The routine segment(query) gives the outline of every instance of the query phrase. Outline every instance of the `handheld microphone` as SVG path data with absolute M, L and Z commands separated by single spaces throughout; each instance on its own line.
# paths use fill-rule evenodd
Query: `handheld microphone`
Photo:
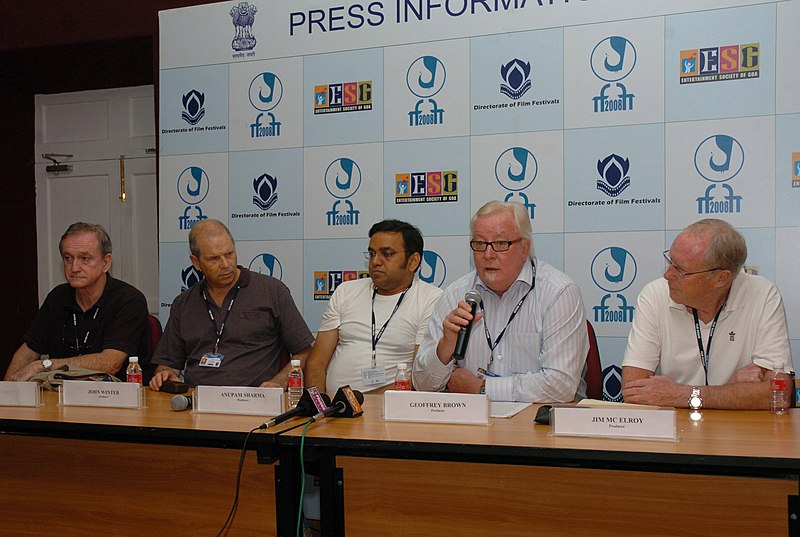
M 185 396 L 180 394 L 172 396 L 171 405 L 173 411 L 181 411 L 193 408 L 193 401 L 192 396 Z
M 348 384 L 339 388 L 335 395 L 331 406 L 319 412 L 312 417 L 310 421 L 315 422 L 326 417 L 332 416 L 339 417 L 357 417 L 363 414 L 362 404 L 365 398 L 361 392 L 351 389 Z
M 296 416 L 309 417 L 325 409 L 331 402 L 330 397 L 326 394 L 319 392 L 315 386 L 304 391 L 296 407 L 270 419 L 259 427 L 261 430 L 284 422 Z
M 470 305 L 473 318 L 466 326 L 461 327 L 458 334 L 453 356 L 456 360 L 460 360 L 464 359 L 474 319 L 477 312 L 477 307 L 481 300 L 481 296 L 478 291 L 473 290 L 466 293 L 464 300 Z

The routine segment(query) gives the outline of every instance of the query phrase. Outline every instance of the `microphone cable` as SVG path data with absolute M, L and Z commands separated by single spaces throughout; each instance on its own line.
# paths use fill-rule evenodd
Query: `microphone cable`
M 260 429 L 260 426 L 249 431 L 245 438 L 239 460 L 235 484 L 235 493 L 231 509 L 222 527 L 217 534 L 217 537 L 219 537 L 229 529 L 229 524 L 232 524 L 233 518 L 238 506 L 240 487 L 240 483 L 244 461 L 246 453 L 246 447 L 252 433 Z
M 300 449 L 300 468 L 301 472 L 300 476 L 301 484 L 299 499 L 297 524 L 296 533 L 296 537 L 301 537 L 301 530 L 303 515 L 303 504 L 305 488 L 305 469 L 304 444 L 308 428 L 314 421 L 309 420 L 303 424 L 303 428 L 301 436 Z

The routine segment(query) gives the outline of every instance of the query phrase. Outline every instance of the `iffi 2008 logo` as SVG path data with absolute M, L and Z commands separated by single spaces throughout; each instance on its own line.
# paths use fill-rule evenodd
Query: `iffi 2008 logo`
M 360 168 L 354 160 L 343 157 L 337 159 L 330 163 L 325 172 L 324 180 L 327 191 L 336 199 L 331 210 L 326 212 L 328 226 L 349 225 L 347 226 L 358 225 L 360 211 L 356 209 L 350 199 L 357 191 L 361 185 L 362 175 Z
M 516 201 L 522 203 L 528 210 L 531 219 L 534 219 L 536 204 L 529 200 L 528 195 L 524 191 L 532 185 L 538 174 L 538 162 L 534 154 L 526 148 L 520 147 L 511 147 L 500 154 L 495 165 L 495 176 L 498 182 L 508 192 L 503 201 Z
M 443 117 L 444 111 L 433 98 L 444 86 L 446 78 L 445 66 L 439 59 L 433 56 L 422 56 L 414 61 L 409 67 L 406 77 L 407 85 L 410 91 L 419 98 L 413 110 L 409 112 L 409 123 L 411 127 L 443 124 Z
M 274 255 L 267 253 L 263 253 L 255 256 L 250 262 L 248 268 L 250 271 L 273 277 L 279 280 L 282 280 L 282 266 L 279 260 Z
M 271 111 L 280 103 L 283 93 L 283 86 L 279 77 L 271 72 L 264 72 L 259 74 L 251 81 L 248 92 L 251 105 L 259 111 L 254 121 L 250 126 L 250 135 L 252 139 L 267 137 L 276 137 L 281 135 L 281 123 Z
M 182 216 L 179 216 L 179 230 L 189 230 L 200 221 L 207 218 L 203 213 L 200 203 L 206 198 L 210 189 L 210 181 L 208 176 L 202 168 L 193 166 L 187 168 L 179 175 L 177 183 L 177 191 L 180 198 L 187 205 Z
M 696 198 L 698 214 L 729 214 L 741 212 L 741 206 L 742 196 L 735 194 L 733 188 L 728 182 L 740 173 L 743 167 L 745 156 L 742 145 L 733 137 L 721 133 L 707 138 L 700 143 L 695 151 L 694 162 L 697 172 L 705 179 L 711 183 L 706 189 L 703 196 Z
M 633 71 L 637 58 L 636 49 L 628 39 L 620 36 L 610 36 L 600 41 L 593 49 L 590 60 L 592 70 L 595 76 L 606 83 L 601 88 L 599 95 L 593 97 L 594 113 L 629 111 L 634 109 L 634 94 L 629 92 L 627 88 L 621 81 Z
M 434 251 L 429 250 L 425 250 L 422 254 L 421 262 L 418 273 L 421 280 L 440 288 L 445 282 L 447 269 L 444 260 L 439 254 Z
M 591 265 L 591 272 L 594 283 L 601 289 L 607 292 L 601 299 L 600 304 L 593 307 L 594 315 L 594 322 L 603 323 L 615 323 L 632 322 L 635 307 L 628 304 L 627 298 L 621 293 L 634 282 L 637 274 L 637 264 L 632 254 L 623 248 L 619 247 L 608 247 L 596 254 Z

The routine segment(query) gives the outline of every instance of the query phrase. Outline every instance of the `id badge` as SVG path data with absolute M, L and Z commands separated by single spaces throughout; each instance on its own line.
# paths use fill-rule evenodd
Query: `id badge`
M 362 371 L 362 382 L 364 386 L 382 385 L 386 383 L 386 374 L 384 368 L 374 368 L 372 369 L 367 369 Z
M 484 368 L 478 368 L 476 377 L 477 376 L 480 380 L 486 377 L 499 377 L 501 376 L 488 370 Z
M 221 363 L 224 359 L 224 355 L 219 353 L 205 353 L 201 358 L 199 365 L 202 367 L 207 367 L 216 368 L 220 367 Z

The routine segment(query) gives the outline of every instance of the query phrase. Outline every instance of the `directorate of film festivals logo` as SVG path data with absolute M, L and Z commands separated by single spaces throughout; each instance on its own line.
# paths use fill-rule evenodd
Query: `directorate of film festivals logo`
M 314 300 L 328 300 L 339 285 L 344 282 L 369 277 L 369 272 L 365 270 L 337 270 L 335 271 L 314 271 L 314 291 L 313 296 Z
M 395 204 L 416 203 L 454 202 L 458 201 L 458 171 L 454 170 L 442 171 L 410 172 L 395 174 Z
M 277 188 L 278 184 L 277 178 L 267 173 L 264 173 L 253 179 L 253 183 L 254 195 L 252 200 L 254 205 L 264 211 L 270 209 L 278 200 Z
M 628 174 L 630 166 L 630 162 L 628 158 L 624 158 L 615 154 L 611 154 L 603 159 L 599 159 L 597 163 L 597 170 L 600 176 L 596 184 L 596 188 L 605 194 L 610 197 L 616 197 L 630 186 L 630 178 Z
M 412 94 L 419 98 L 413 110 L 409 112 L 409 126 L 413 127 L 443 124 L 444 120 L 444 111 L 433 98 L 437 94 L 443 89 L 446 79 L 446 72 L 444 64 L 437 58 L 433 56 L 421 56 L 412 62 L 408 69 L 406 76 L 407 85 Z
M 511 147 L 502 152 L 496 161 L 494 171 L 496 179 L 502 188 L 508 192 L 503 201 L 516 201 L 522 204 L 527 210 L 532 221 L 535 217 L 536 204 L 532 202 L 524 191 L 530 187 L 538 176 L 538 161 L 531 151 L 523 147 Z
M 207 218 L 203 213 L 200 203 L 205 199 L 210 190 L 210 180 L 207 174 L 202 168 L 195 166 L 190 166 L 182 171 L 177 180 L 177 191 L 180 198 L 187 205 L 182 216 L 178 217 L 179 230 L 191 230 L 198 222 Z
M 190 264 L 189 266 L 182 270 L 180 275 L 181 279 L 181 293 L 192 287 L 203 279 L 204 276 L 202 272 L 198 271 L 194 266 Z
M 698 214 L 732 214 L 741 212 L 742 196 L 734 194 L 733 186 L 728 182 L 739 174 L 743 168 L 745 159 L 744 147 L 734 138 L 724 134 L 717 134 L 708 137 L 699 144 L 694 154 L 694 163 L 696 170 L 703 178 L 711 183 L 706 189 L 703 195 L 696 199 Z
M 350 198 L 357 192 L 360 187 L 362 179 L 362 173 L 358 164 L 350 158 L 342 157 L 331 162 L 326 169 L 324 177 L 324 183 L 328 193 L 336 199 L 333 204 L 331 210 L 326 212 L 327 226 L 358 225 L 360 211 L 356 209 Z
M 684 50 L 680 50 L 680 84 L 685 84 L 758 78 L 760 74 L 760 43 L 755 43 L 720 46 Z
M 278 259 L 274 255 L 267 253 L 262 253 L 255 256 L 250 262 L 248 268 L 250 271 L 273 277 L 279 280 L 282 279 L 283 272 L 282 265 Z
M 592 52 L 590 58 L 591 68 L 595 76 L 606 83 L 602 86 L 598 95 L 592 98 L 594 113 L 617 112 L 633 110 L 635 97 L 621 81 L 630 75 L 636 65 L 637 55 L 636 50 L 632 42 L 621 36 L 610 36 L 597 43 Z
M 314 114 L 325 114 L 372 110 L 372 80 L 367 81 L 335 83 L 314 86 Z
M 532 81 L 530 80 L 531 66 L 530 62 L 524 62 L 516 58 L 501 66 L 500 73 L 503 81 L 500 85 L 500 93 L 514 100 L 520 99 L 532 86 Z
M 252 32 L 252 27 L 255 21 L 255 16 L 258 10 L 255 5 L 251 5 L 247 2 L 239 2 L 239 4 L 232 7 L 229 13 L 235 30 L 235 35 L 231 44 L 232 49 L 240 53 L 251 50 L 256 47 L 257 41 Z
M 194 89 L 182 96 L 182 101 L 183 109 L 181 117 L 185 121 L 191 125 L 196 125 L 205 115 L 204 101 L 205 99 L 204 94 Z
M 250 137 L 254 139 L 264 137 L 276 137 L 281 135 L 281 123 L 271 111 L 277 107 L 282 98 L 284 89 L 280 78 L 272 72 L 264 72 L 255 76 L 251 82 L 248 91 L 249 100 L 252 106 L 259 111 L 253 123 L 249 125 Z
M 631 286 L 637 275 L 637 264 L 633 255 L 624 248 L 613 246 L 604 249 L 597 253 L 591 264 L 591 273 L 594 284 L 608 293 L 601 298 L 600 304 L 593 307 L 595 323 L 613 323 L 632 322 L 635 307 L 628 304 L 627 298 L 621 293 Z

